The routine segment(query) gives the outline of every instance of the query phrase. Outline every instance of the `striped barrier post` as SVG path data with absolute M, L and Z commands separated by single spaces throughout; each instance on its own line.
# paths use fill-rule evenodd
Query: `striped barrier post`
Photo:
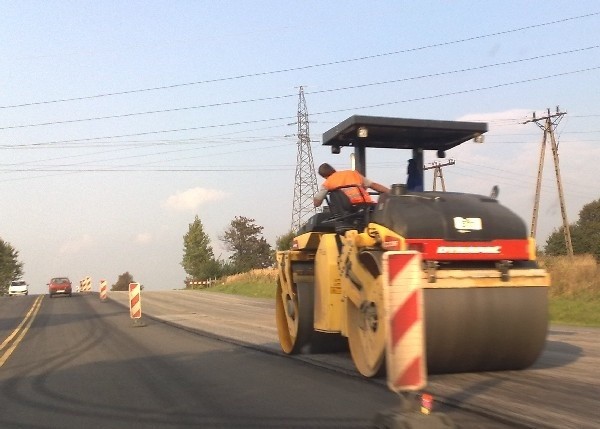
M 419 252 L 407 251 L 405 252 L 385 252 L 383 258 L 383 281 L 384 303 L 386 311 L 387 341 L 386 353 L 387 375 L 387 382 L 389 389 L 396 392 L 420 390 L 427 384 L 424 323 L 424 311 L 423 294 L 421 286 L 421 257 Z
M 129 283 L 129 294 L 130 312 L 130 316 L 133 320 L 135 326 L 143 326 L 140 321 L 142 315 L 141 304 L 141 288 L 139 283 Z
M 106 301 L 108 291 L 107 284 L 106 280 L 102 279 L 101 281 L 100 279 L 100 289 L 99 293 L 100 299 L 102 302 Z
M 82 280 L 80 282 L 80 292 L 90 292 L 91 290 L 91 286 L 92 280 L 90 276 L 86 277 Z
M 414 401 L 410 399 L 409 391 L 421 390 L 427 384 L 427 369 L 426 364 L 423 293 L 421 285 L 422 270 L 420 252 L 403 251 L 401 252 L 384 252 L 382 267 L 383 271 L 382 279 L 386 329 L 386 349 L 387 383 L 390 390 L 396 391 L 401 399 L 400 406 L 379 412 L 374 419 L 374 427 L 450 429 L 458 427 L 447 414 L 440 412 L 432 413 L 433 405 L 433 396 L 422 392 L 420 412 L 414 409 Z

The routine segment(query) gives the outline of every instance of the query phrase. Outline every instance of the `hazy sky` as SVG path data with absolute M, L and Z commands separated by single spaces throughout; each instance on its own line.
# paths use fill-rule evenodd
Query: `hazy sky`
M 583 205 L 600 198 L 597 163 L 600 158 L 600 3 L 594 1 L 563 2 L 389 1 L 0 1 L 0 237 L 17 248 L 33 293 L 45 292 L 50 276 L 70 276 L 74 282 L 91 275 L 95 288 L 102 277 L 112 284 L 127 270 L 148 289 L 182 288 L 185 274 L 181 266 L 183 237 L 198 214 L 217 254 L 226 256 L 219 238 L 234 216 L 254 218 L 271 244 L 291 226 L 297 142 L 298 87 L 304 85 L 315 163 L 328 162 L 342 168 L 348 165 L 349 150 L 333 156 L 321 143 L 322 133 L 353 114 L 429 119 L 486 121 L 490 127 L 483 144 L 467 143 L 447 154 L 457 162 L 443 171 L 447 190 L 488 194 L 493 185 L 500 186 L 500 200 L 530 224 L 542 132 L 534 123 L 522 124 L 536 110 L 539 118 L 547 107 L 568 112 L 557 127 L 561 172 L 570 222 L 575 222 Z M 562 223 L 551 155 L 547 151 L 537 241 L 543 245 L 548 235 Z M 405 181 L 407 153 L 386 151 L 369 155 L 368 177 L 388 185 Z M 428 171 L 425 186 L 431 190 L 433 175 Z

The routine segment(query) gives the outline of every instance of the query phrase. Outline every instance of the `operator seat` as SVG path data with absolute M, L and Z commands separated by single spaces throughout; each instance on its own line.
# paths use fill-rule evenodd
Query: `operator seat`
M 327 195 L 327 199 L 332 217 L 329 221 L 334 223 L 336 232 L 342 234 L 351 229 L 363 229 L 368 223 L 371 212 L 376 205 L 363 198 L 363 202 L 352 204 L 351 200 L 344 191 L 345 188 L 359 188 L 359 185 L 346 185 L 329 191 Z

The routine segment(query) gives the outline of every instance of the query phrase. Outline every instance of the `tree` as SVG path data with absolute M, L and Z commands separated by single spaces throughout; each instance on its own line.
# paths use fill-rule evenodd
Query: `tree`
M 202 223 L 198 216 L 196 215 L 193 223 L 189 224 L 188 231 L 183 238 L 184 242 L 183 258 L 181 264 L 187 274 L 193 279 L 202 280 L 220 276 L 224 265 L 219 261 L 215 259 L 211 245 L 209 236 L 205 233 Z
M 128 272 L 126 272 L 120 275 L 119 276 L 117 282 L 111 286 L 111 291 L 129 291 L 129 284 L 135 282 L 132 275 Z
M 8 287 L 11 281 L 20 279 L 23 274 L 23 264 L 18 260 L 19 252 L 12 247 L 9 243 L 1 239 L 0 240 L 0 295 L 7 293 Z
M 294 239 L 296 235 L 294 231 L 290 230 L 285 234 L 276 238 L 276 249 L 279 251 L 290 250 L 292 246 L 293 242 L 293 238 Z
M 593 254 L 597 260 L 600 260 L 600 199 L 585 205 L 579 213 L 579 219 L 574 223 L 569 225 L 574 254 Z M 564 226 L 552 232 L 548 238 L 544 250 L 547 255 L 566 255 L 566 246 L 564 238 Z
M 263 227 L 255 224 L 255 220 L 240 216 L 236 216 L 224 233 L 221 239 L 229 251 L 233 252 L 229 259 L 235 272 L 245 272 L 257 268 L 264 268 L 272 266 L 274 262 L 272 249 L 265 239 L 262 235 Z

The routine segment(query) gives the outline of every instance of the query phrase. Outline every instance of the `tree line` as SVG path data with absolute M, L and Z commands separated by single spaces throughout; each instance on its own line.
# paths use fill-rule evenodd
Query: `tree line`
M 13 248 L 11 244 L 5 241 L 0 238 L 0 295 L 6 294 L 11 281 L 21 279 L 23 272 L 23 264 L 19 260 L 19 252 Z
M 244 272 L 257 268 L 265 268 L 273 266 L 275 261 L 275 251 L 262 235 L 263 227 L 256 224 L 254 219 L 238 216 L 234 218 L 219 238 L 231 255 L 226 259 L 216 257 L 209 237 L 205 231 L 200 218 L 196 215 L 183 238 L 183 256 L 181 264 L 190 280 L 204 280 Z M 569 225 L 574 254 L 591 254 L 600 262 L 600 198 L 583 206 L 577 221 Z M 0 238 L 0 295 L 6 294 L 10 281 L 22 279 L 24 273 L 23 264 L 19 259 L 19 252 L 9 243 Z M 567 254 L 564 236 L 564 230 L 562 226 L 549 236 L 543 249 L 544 254 L 555 256 Z M 112 290 L 127 290 L 129 283 L 134 281 L 131 273 L 127 272 L 120 275 L 116 283 L 112 285 Z M 292 230 L 276 239 L 276 250 L 290 249 L 294 234 Z
M 600 261 L 600 198 L 583 206 L 579 213 L 579 217 L 576 222 L 569 224 L 569 228 L 574 254 L 590 254 L 594 256 L 596 261 Z M 555 256 L 567 254 L 564 232 L 564 225 L 559 228 L 554 230 L 547 240 L 544 250 L 545 254 Z
M 202 280 L 240 273 L 259 268 L 265 268 L 273 266 L 275 261 L 275 252 L 271 246 L 262 235 L 263 227 L 256 224 L 254 219 L 241 216 L 236 216 L 231 222 L 219 238 L 224 245 L 225 249 L 232 253 L 227 259 L 216 257 L 209 237 L 200 219 L 196 214 L 194 221 L 189 226 L 188 231 L 183 238 L 183 258 L 181 264 L 190 280 Z M 277 243 L 277 247 L 286 246 L 285 238 L 279 237 Z M 291 236 L 291 232 L 285 236 Z

